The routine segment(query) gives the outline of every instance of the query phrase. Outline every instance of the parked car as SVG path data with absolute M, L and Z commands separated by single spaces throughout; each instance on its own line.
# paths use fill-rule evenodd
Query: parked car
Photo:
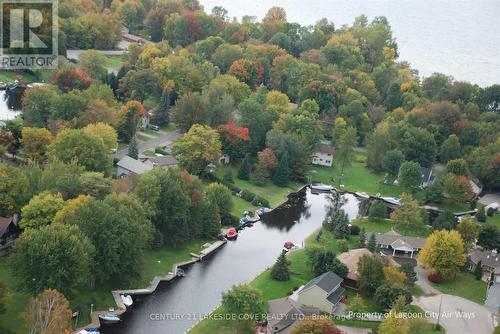
M 156 131 L 160 131 L 160 127 L 156 125 L 151 125 L 150 123 L 149 127 L 150 129 Z

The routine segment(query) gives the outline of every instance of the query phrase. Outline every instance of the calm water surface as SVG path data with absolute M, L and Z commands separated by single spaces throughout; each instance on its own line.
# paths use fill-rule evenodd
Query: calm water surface
M 163 321 L 154 321 L 150 319 L 150 315 L 163 314 L 170 314 L 174 316 L 187 316 L 191 317 L 209 313 L 221 303 L 221 292 L 228 290 L 233 284 L 248 282 L 265 269 L 273 264 L 280 253 L 284 243 L 289 240 L 296 242 L 300 242 L 321 226 L 328 207 L 338 199 L 351 219 L 356 217 L 358 210 L 358 201 L 353 195 L 335 196 L 326 194 L 316 195 L 312 194 L 308 191 L 292 201 L 291 207 L 277 210 L 265 218 L 264 222 L 242 231 L 237 241 L 229 242 L 209 259 L 195 264 L 186 270 L 187 276 L 172 283 L 163 286 L 153 294 L 136 303 L 131 311 L 124 319 L 121 324 L 103 327 L 102 332 L 106 334 L 116 334 L 120 333 L 133 334 L 180 334 L 184 332 L 196 323 L 196 319 L 190 319 Z
M 255 15 L 260 20 L 271 6 L 279 6 L 285 8 L 289 22 L 298 22 L 304 25 L 312 24 L 322 17 L 326 17 L 334 22 L 337 27 L 354 22 L 355 17 L 365 13 L 370 19 L 376 16 L 387 16 L 399 45 L 400 59 L 408 61 L 424 76 L 439 72 L 454 76 L 457 80 L 465 80 L 485 86 L 500 82 L 500 0 L 471 0 L 467 1 L 453 0 L 295 0 L 200 0 L 208 12 L 215 6 L 222 6 L 229 11 L 229 16 L 240 18 L 244 15 Z

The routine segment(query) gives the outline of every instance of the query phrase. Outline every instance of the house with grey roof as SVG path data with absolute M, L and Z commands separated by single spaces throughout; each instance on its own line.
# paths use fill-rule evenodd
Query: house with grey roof
M 144 163 L 139 160 L 134 159 L 128 156 L 125 156 L 117 162 L 117 171 L 116 173 L 117 177 L 124 177 L 130 174 L 135 174 L 139 175 L 147 172 L 153 170 L 153 165 Z
M 493 273 L 494 277 L 495 276 L 494 280 L 500 284 L 500 254 L 498 254 L 496 250 L 486 250 L 474 249 L 468 252 L 468 270 L 473 272 L 480 263 L 483 270 L 483 274 L 482 281 L 488 281 Z
M 297 322 L 307 316 L 318 315 L 320 314 L 320 309 L 316 307 L 310 307 L 302 305 L 288 297 L 277 299 L 268 301 L 268 333 L 277 334 L 285 334 L 290 333 Z
M 18 214 L 8 217 L 0 217 L 0 256 L 8 254 L 11 248 L 14 244 L 15 239 L 20 235 L 20 229 L 18 225 Z
M 381 252 L 388 255 L 392 255 L 394 257 L 408 257 L 413 258 L 423 247 L 425 243 L 426 239 L 424 238 L 416 237 L 404 236 L 398 233 L 393 230 L 385 233 L 374 233 L 377 244 L 380 248 Z M 368 241 L 371 237 L 371 233 L 367 239 Z
M 331 271 L 328 271 L 310 281 L 297 292 L 297 302 L 305 306 L 316 307 L 322 311 L 331 314 L 335 309 L 342 298 L 345 291 L 341 286 L 343 279 Z

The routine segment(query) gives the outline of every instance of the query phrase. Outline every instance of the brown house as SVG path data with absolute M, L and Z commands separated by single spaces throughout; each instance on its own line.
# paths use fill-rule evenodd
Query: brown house
M 348 277 L 344 278 L 343 285 L 346 287 L 353 289 L 358 289 L 358 263 L 360 258 L 365 255 L 371 256 L 372 254 L 368 249 L 364 248 L 360 248 L 358 249 L 353 249 L 343 253 L 337 255 L 337 259 L 341 262 L 346 265 L 349 271 L 347 276 Z
M 9 217 L 0 217 L 0 256 L 7 255 L 14 243 L 14 240 L 19 236 L 20 232 L 17 222 L 17 215 Z

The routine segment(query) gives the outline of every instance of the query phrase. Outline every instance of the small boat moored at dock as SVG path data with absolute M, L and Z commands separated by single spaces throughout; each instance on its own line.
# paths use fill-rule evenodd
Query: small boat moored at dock
M 126 307 L 130 307 L 133 303 L 133 300 L 131 296 L 129 295 L 121 295 L 121 298 L 123 302 Z
M 176 275 L 178 277 L 184 277 L 186 275 L 184 270 L 181 268 L 177 268 Z
M 80 330 L 77 334 L 100 334 L 99 330 L 96 328 L 89 328 L 91 327 Z
M 289 252 L 294 250 L 302 248 L 300 247 L 302 246 L 298 243 L 295 243 L 291 241 L 286 241 L 283 247 L 283 251 L 285 252 Z
M 120 322 L 121 319 L 120 318 L 116 313 L 112 312 L 108 312 L 108 313 L 99 314 L 99 320 L 104 324 L 111 324 Z
M 228 240 L 236 240 L 238 236 L 238 233 L 236 229 L 234 228 L 229 228 L 225 235 L 225 238 Z
M 335 189 L 334 188 L 334 187 L 330 185 L 326 185 L 321 183 L 312 182 L 310 186 L 311 190 L 319 192 L 329 192 Z

